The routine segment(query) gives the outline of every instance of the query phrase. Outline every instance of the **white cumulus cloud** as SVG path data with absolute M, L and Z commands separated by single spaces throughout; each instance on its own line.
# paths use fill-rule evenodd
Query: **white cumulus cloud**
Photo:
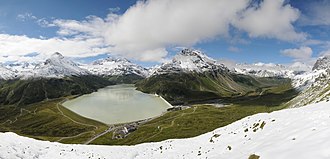
M 116 51 L 123 52 L 132 56 L 136 56 L 135 54 L 150 52 L 153 50 L 163 50 L 168 46 L 190 46 L 207 39 L 222 35 L 224 36 L 228 34 L 228 30 L 231 19 L 236 17 L 237 13 L 245 8 L 248 4 L 249 0 L 239 0 L 235 1 L 227 0 L 207 0 L 203 1 L 195 0 L 165 0 L 152 0 L 154 1 L 139 2 L 134 6 L 129 9 L 121 16 L 117 17 L 107 31 L 106 41 L 114 45 Z M 155 54 L 159 54 L 159 52 L 154 52 Z
M 293 49 L 289 49 L 281 50 L 281 53 L 286 56 L 288 56 L 293 58 L 297 61 L 305 61 L 311 59 L 313 52 L 313 51 L 310 47 L 302 46 L 303 47 Z
M 0 46 L 2 61 L 7 61 L 12 57 L 23 56 L 29 53 L 37 52 L 45 55 L 49 55 L 55 52 L 63 52 L 66 56 L 77 57 L 95 56 L 96 55 L 107 52 L 110 52 L 110 48 L 104 45 L 103 40 L 104 39 L 92 38 L 85 39 L 81 38 L 73 38 L 69 39 L 63 38 L 52 38 L 46 39 L 32 38 L 25 36 L 16 36 L 5 34 L 0 34 Z
M 85 21 L 65 20 L 57 20 L 53 23 L 60 27 L 59 35 L 72 35 L 84 33 L 90 36 L 100 36 L 104 38 L 106 43 L 112 46 L 115 52 L 131 58 L 142 60 L 158 61 L 167 55 L 166 48 L 176 46 L 184 46 L 188 47 L 205 40 L 209 40 L 221 36 L 228 36 L 228 30 L 231 25 L 246 32 L 252 37 L 265 37 L 288 41 L 305 40 L 305 34 L 296 32 L 292 23 L 298 19 L 299 15 L 299 11 L 288 4 L 284 4 L 284 0 L 263 0 L 258 8 L 249 5 L 253 2 L 249 0 L 206 0 L 202 1 L 198 0 L 154 0 L 152 1 L 139 1 L 122 15 L 118 15 L 111 13 L 104 19 L 95 16 L 89 17 Z
M 111 10 L 106 18 L 97 17 L 92 15 L 81 21 L 68 19 L 56 19 L 48 22 L 46 19 L 39 19 L 37 23 L 44 27 L 58 27 L 58 37 L 38 39 L 25 36 L 19 36 L 3 34 L 0 35 L 0 46 L 1 54 L 24 54 L 32 52 L 36 52 L 47 54 L 57 51 L 61 52 L 68 56 L 79 57 L 88 56 L 103 53 L 111 53 L 143 61 L 161 61 L 165 59 L 167 55 L 167 49 L 180 46 L 189 47 L 201 42 L 208 41 L 221 37 L 230 37 L 229 27 L 232 27 L 244 31 L 253 38 L 273 38 L 286 41 L 291 41 L 300 40 L 305 38 L 305 34 L 296 32 L 292 23 L 298 19 L 299 15 L 299 11 L 288 4 L 285 4 L 284 0 L 267 0 L 261 1 L 258 7 L 250 4 L 255 2 L 251 0 L 157 0 L 147 0 L 145 1 L 139 1 L 120 15 Z
M 247 10 L 241 13 L 240 18 L 234 20 L 234 26 L 248 33 L 250 37 L 262 37 L 273 38 L 282 40 L 287 41 L 303 41 L 307 36 L 303 33 L 297 33 L 292 23 L 299 19 L 300 14 L 299 10 L 294 8 L 289 4 L 284 4 L 284 0 L 264 0 L 260 5 L 248 8 Z

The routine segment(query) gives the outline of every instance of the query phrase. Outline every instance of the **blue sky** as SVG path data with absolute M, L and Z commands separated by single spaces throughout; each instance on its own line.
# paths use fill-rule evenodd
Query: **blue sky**
M 330 54 L 330 19 L 325 17 L 330 17 L 330 2 L 325 0 L 266 0 L 262 1 L 258 0 L 220 1 L 208 0 L 203 3 L 185 0 L 179 1 L 169 0 L 159 1 L 111 0 L 33 0 L 26 1 L 18 0 L 1 0 L 0 5 L 0 62 L 32 60 L 31 58 L 44 58 L 53 52 L 58 51 L 80 62 L 87 63 L 96 59 L 103 58 L 109 55 L 126 57 L 142 65 L 149 66 L 168 60 L 182 47 L 191 47 L 202 50 L 208 55 L 214 58 L 248 63 L 259 62 L 286 63 L 299 62 L 312 63 L 318 56 Z M 229 13 L 216 12 L 227 8 Z M 215 12 L 208 12 L 208 10 L 215 10 Z M 225 7 L 230 5 L 235 7 Z

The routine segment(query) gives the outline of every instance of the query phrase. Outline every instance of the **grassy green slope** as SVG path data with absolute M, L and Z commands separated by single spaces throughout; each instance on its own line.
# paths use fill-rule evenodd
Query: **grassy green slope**
M 75 135 L 83 134 L 80 136 L 71 138 L 65 138 L 61 140 L 61 142 L 68 143 L 82 143 L 86 141 L 94 135 L 103 131 L 108 127 L 105 124 L 89 119 L 83 117 L 78 115 L 67 109 L 59 104 L 65 98 L 58 98 L 60 99 L 51 100 L 47 101 L 24 106 L 23 108 L 16 106 L 12 106 L 8 105 L 0 107 L 0 114 L 3 114 L 0 118 L 0 132 L 10 131 L 22 135 L 44 140 L 56 141 L 64 137 L 77 136 Z M 86 137 L 82 140 L 82 136 Z
M 259 78 L 257 82 L 258 82 L 267 86 L 260 89 L 258 94 L 252 93 L 248 96 L 232 98 L 223 98 L 223 102 L 228 105 L 225 107 L 216 107 L 209 105 L 196 105 L 188 109 L 179 111 L 169 112 L 162 116 L 150 121 L 138 128 L 138 130 L 132 133 L 123 139 L 112 139 L 112 133 L 109 133 L 95 140 L 92 144 L 121 145 L 132 145 L 147 142 L 154 142 L 168 139 L 193 137 L 213 130 L 217 128 L 222 127 L 250 115 L 278 110 L 285 108 L 285 103 L 295 97 L 299 93 L 292 88 L 291 84 L 283 80 Z M 269 85 L 273 82 L 273 86 Z
M 118 84 L 133 84 L 138 82 L 144 79 L 144 77 L 139 76 L 135 74 L 129 74 L 127 75 L 108 76 L 105 76 L 105 78 L 109 80 L 111 82 Z
M 170 112 L 143 125 L 136 131 L 130 134 L 127 138 L 120 140 L 113 140 L 111 132 L 95 140 L 92 144 L 136 144 L 145 142 L 166 140 L 172 138 L 183 138 L 196 136 L 201 134 L 229 124 L 244 117 L 257 113 L 274 111 L 283 108 L 282 104 L 293 98 L 298 93 L 291 86 L 290 81 L 286 79 L 268 78 L 257 78 L 241 75 L 229 74 L 225 72 L 216 74 L 209 73 L 201 74 L 181 74 L 163 75 L 149 78 L 138 83 L 139 89 L 151 93 L 155 92 L 164 96 L 174 102 L 194 102 L 203 100 L 216 99 L 220 97 L 224 103 L 230 103 L 233 105 L 219 108 L 207 105 L 200 105 L 181 111 Z M 13 99 L 17 99 L 20 103 L 24 103 L 25 106 L 7 103 L 7 105 L 0 106 L 0 131 L 12 131 L 22 135 L 50 141 L 59 141 L 65 143 L 83 143 L 95 135 L 105 130 L 107 126 L 99 122 L 84 118 L 59 105 L 63 98 L 41 102 L 33 104 L 27 104 L 21 101 L 31 102 L 28 97 L 33 97 L 32 95 L 50 96 L 56 98 L 58 94 L 69 95 L 91 91 L 106 84 L 92 79 L 79 79 L 65 78 L 63 82 L 48 80 L 35 81 L 35 85 L 41 85 L 31 92 L 26 92 L 34 87 L 31 82 L 27 84 L 23 81 L 6 81 L 11 83 L 7 85 L 1 85 L 0 90 L 0 94 L 5 92 L 6 87 L 13 87 L 16 92 L 23 92 L 21 97 L 8 92 L 4 99 L 1 95 L 1 100 Z M 96 83 L 89 83 L 91 81 Z
M 217 128 L 225 126 L 229 124 L 245 117 L 251 115 L 258 113 L 268 112 L 280 109 L 280 107 L 275 107 L 255 106 L 243 107 L 238 105 L 218 108 L 213 106 L 203 105 L 199 105 L 182 111 L 170 112 L 143 125 L 136 131 L 132 133 L 127 137 L 123 139 L 112 139 L 112 133 L 110 133 L 97 139 L 92 144 L 122 145 L 132 145 L 147 142 L 153 142 L 162 141 L 167 139 L 180 138 L 184 138 L 193 137 L 213 130 Z
M 249 96 L 258 95 L 261 93 L 269 93 L 262 90 L 269 87 L 277 86 L 285 84 L 289 84 L 292 82 L 288 79 L 274 78 L 260 78 L 243 75 L 233 74 L 224 70 L 219 72 L 192 73 L 168 74 L 164 74 L 153 76 L 141 81 L 136 84 L 138 90 L 148 93 L 156 93 L 162 96 L 171 103 L 174 104 L 190 103 L 214 99 L 230 97 L 234 97 Z
M 73 95 L 79 95 L 93 92 L 100 88 L 104 87 L 113 83 L 104 78 L 93 76 L 83 76 L 77 77 L 73 76 L 60 79 L 52 78 L 44 78 L 25 80 L 18 80 L 0 81 L 0 132 L 11 131 L 23 135 L 39 139 L 64 142 L 65 143 L 79 143 L 90 138 L 96 134 L 104 131 L 107 127 L 106 125 L 80 116 L 63 107 L 59 104 L 64 98 Z

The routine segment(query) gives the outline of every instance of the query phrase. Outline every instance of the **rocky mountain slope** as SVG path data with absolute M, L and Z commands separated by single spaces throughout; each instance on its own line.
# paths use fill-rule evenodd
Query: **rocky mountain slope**
M 324 56 L 326 57 L 321 57 L 318 59 L 313 67 L 313 70 L 304 74 L 296 76 L 293 81 L 293 83 L 296 87 L 297 88 L 301 90 L 300 94 L 289 102 L 288 105 L 292 107 L 298 107 L 303 106 L 307 104 L 319 102 L 325 100 L 329 100 L 330 98 L 330 57 L 328 56 Z
M 140 144 L 133 146 L 108 146 L 86 145 L 71 145 L 37 140 L 19 136 L 13 133 L 0 133 L 0 158 L 27 158 L 45 158 L 82 159 L 99 158 L 110 159 L 125 158 L 129 159 L 148 158 L 205 158 L 214 159 L 223 158 L 246 159 L 250 157 L 259 158 L 293 158 L 308 159 L 313 158 L 322 159 L 326 159 L 330 157 L 329 149 L 330 145 L 329 135 L 330 131 L 330 124 L 328 123 L 330 111 L 329 102 L 321 102 L 316 104 L 312 104 L 304 107 L 292 109 L 287 109 L 270 113 L 263 113 L 247 117 L 227 126 L 217 129 L 213 131 L 193 138 L 183 139 L 173 139 L 160 142 Z
M 329 56 L 325 56 L 321 57 L 318 59 L 313 67 L 313 70 L 326 70 L 330 69 L 330 56 L 328 55 Z
M 0 65 L 0 80 L 5 80 L 17 78 L 17 76 L 15 72 L 7 68 Z

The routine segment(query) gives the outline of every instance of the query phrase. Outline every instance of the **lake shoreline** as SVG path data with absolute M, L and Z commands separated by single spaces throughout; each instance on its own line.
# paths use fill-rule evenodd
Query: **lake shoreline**
M 162 97 L 150 94 L 146 94 L 135 89 L 137 88 L 132 84 L 121 84 L 119 85 L 114 85 L 102 88 L 92 93 L 74 97 L 74 98 L 62 104 L 66 108 L 84 117 L 99 121 L 106 124 L 111 125 L 123 123 L 129 123 L 146 119 L 151 118 L 157 117 L 167 111 L 167 109 L 173 107 L 164 99 Z

